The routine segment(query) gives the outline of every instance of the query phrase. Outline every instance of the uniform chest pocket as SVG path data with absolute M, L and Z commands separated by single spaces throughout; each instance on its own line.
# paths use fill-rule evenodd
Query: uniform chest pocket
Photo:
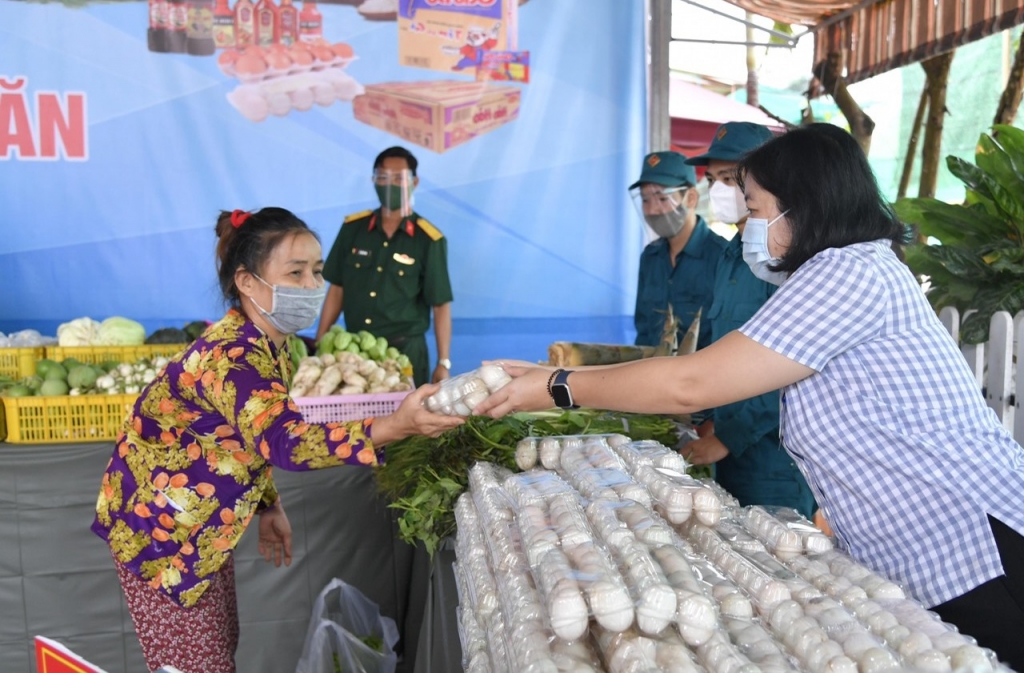
M 420 293 L 422 268 L 420 261 L 403 254 L 395 253 L 391 259 L 387 261 L 386 273 L 389 281 L 401 295 L 411 298 L 416 296 Z
M 375 256 L 373 251 L 355 248 L 346 258 L 344 268 L 344 273 L 348 279 L 359 278 L 364 278 L 374 270 L 375 260 Z

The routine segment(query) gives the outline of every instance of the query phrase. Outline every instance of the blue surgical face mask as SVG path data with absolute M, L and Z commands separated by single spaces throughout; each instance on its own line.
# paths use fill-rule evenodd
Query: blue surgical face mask
M 771 256 L 768 246 L 768 228 L 784 216 L 785 212 L 770 221 L 763 218 L 747 218 L 742 236 L 743 258 L 755 276 L 764 281 L 776 285 L 781 285 L 788 277 L 788 273 L 773 270 L 769 267 L 777 264 L 780 260 Z
M 318 318 L 327 290 L 325 282 L 316 288 L 306 288 L 275 285 L 268 283 L 257 275 L 252 275 L 272 289 L 272 305 L 269 311 L 265 310 L 250 297 L 251 301 L 273 327 L 283 334 L 294 334 L 312 326 Z

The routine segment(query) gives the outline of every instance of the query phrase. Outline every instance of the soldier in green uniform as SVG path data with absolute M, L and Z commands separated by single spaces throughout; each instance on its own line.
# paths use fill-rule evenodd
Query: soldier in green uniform
M 447 267 L 447 241 L 439 230 L 412 210 L 412 193 L 418 183 L 416 172 L 418 161 L 403 147 L 392 147 L 381 152 L 374 162 L 374 184 L 381 204 L 380 208 L 352 214 L 346 217 L 325 263 L 323 275 L 330 284 L 317 331 L 317 341 L 325 334 L 344 311 L 346 329 L 351 331 L 365 330 L 384 338 L 411 359 L 416 386 L 442 380 L 449 377 L 452 293 Z M 431 376 L 425 334 L 430 325 L 432 311 L 438 362 Z

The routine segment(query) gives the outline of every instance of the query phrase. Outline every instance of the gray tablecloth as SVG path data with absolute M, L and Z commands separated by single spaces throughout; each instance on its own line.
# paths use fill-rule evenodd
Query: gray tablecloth
M 370 469 L 345 467 L 304 473 L 274 472 L 294 533 L 294 560 L 290 568 L 275 568 L 257 555 L 255 531 L 246 533 L 235 555 L 241 628 L 237 670 L 247 673 L 287 673 L 293 671 L 301 651 L 315 596 L 335 576 L 355 586 L 397 622 L 402 635 L 403 658 L 398 671 L 459 671 L 461 655 L 454 619 L 456 598 L 451 570 L 452 552 L 446 551 L 432 570 L 425 553 L 397 540 L 394 515 L 377 495 Z M 41 634 L 55 639 L 110 673 L 139 673 L 146 670 L 106 545 L 89 530 L 102 472 L 113 448 L 110 443 L 27 446 L 0 443 L 0 672 L 36 671 L 31 637 Z

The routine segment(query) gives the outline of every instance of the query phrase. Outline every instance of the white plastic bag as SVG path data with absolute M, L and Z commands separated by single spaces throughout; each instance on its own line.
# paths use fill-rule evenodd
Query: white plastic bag
M 296 673 L 394 673 L 398 659 L 393 649 L 400 637 L 394 620 L 380 614 L 379 607 L 356 588 L 335 577 L 322 591 L 315 603 L 302 655 L 296 669 Z

